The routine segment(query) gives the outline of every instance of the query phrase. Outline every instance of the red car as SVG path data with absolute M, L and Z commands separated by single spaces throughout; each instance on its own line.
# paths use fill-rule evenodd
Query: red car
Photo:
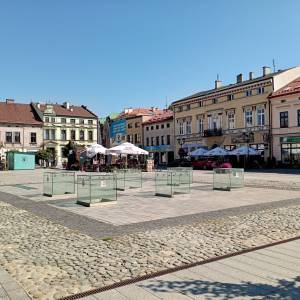
M 225 162 L 221 163 L 217 161 L 209 160 L 204 160 L 202 161 L 196 161 L 192 162 L 192 165 L 194 169 L 198 169 L 211 170 L 215 168 L 232 168 L 232 166 L 230 162 Z

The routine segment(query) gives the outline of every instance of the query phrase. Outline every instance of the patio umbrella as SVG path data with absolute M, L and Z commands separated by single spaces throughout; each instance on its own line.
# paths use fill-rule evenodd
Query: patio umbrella
M 190 153 L 190 156 L 194 157 L 201 156 L 205 156 L 208 151 L 209 150 L 207 150 L 203 148 L 199 148 L 195 150 Z
M 99 153 L 101 154 L 105 154 L 107 149 L 103 146 L 99 144 L 92 144 L 92 145 L 86 148 L 86 153 L 87 157 L 91 158 L 95 156 L 95 155 Z
M 217 148 L 212 149 L 207 152 L 206 152 L 205 156 L 224 156 L 228 155 L 229 152 L 226 150 L 220 147 L 215 147 Z
M 242 146 L 229 152 L 229 155 L 260 155 L 260 152 L 250 147 L 244 146 Z
M 139 155 L 148 155 L 149 153 L 149 152 L 134 145 L 130 143 L 126 142 L 121 144 L 106 150 L 106 154 L 120 154 Z

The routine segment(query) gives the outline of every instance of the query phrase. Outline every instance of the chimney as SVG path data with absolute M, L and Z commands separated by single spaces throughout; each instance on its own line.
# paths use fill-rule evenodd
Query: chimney
M 39 101 L 37 104 L 37 108 L 40 109 L 40 106 L 41 108 Z
M 222 81 L 218 80 L 215 80 L 215 89 L 217 89 L 221 87 L 222 85 Z
M 242 75 L 241 73 L 237 75 L 236 79 L 236 83 L 241 83 L 243 80 L 243 73 Z
M 263 69 L 263 76 L 265 76 L 271 73 L 271 68 L 266 66 L 264 66 Z
M 14 99 L 6 99 L 6 104 L 13 104 L 14 103 Z
M 254 74 L 253 72 L 249 72 L 249 80 L 253 80 Z
M 64 102 L 63 105 L 66 109 L 69 109 L 70 107 L 70 103 L 68 102 Z

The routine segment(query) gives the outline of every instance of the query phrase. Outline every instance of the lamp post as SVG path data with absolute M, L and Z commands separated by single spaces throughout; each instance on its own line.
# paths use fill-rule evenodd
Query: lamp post
M 183 152 L 182 147 L 183 146 L 185 142 L 185 138 L 184 137 L 180 138 L 182 137 L 178 137 L 177 140 L 178 144 L 180 145 L 180 149 L 179 149 L 178 153 L 180 157 L 180 161 L 182 161 L 182 157 L 185 155 L 181 152 Z

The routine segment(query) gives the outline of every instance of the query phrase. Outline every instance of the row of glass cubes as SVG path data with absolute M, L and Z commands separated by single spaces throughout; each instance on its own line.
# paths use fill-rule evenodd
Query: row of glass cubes
M 94 173 L 90 174 L 77 175 L 77 203 L 88 206 L 102 202 L 117 201 L 117 190 L 124 190 L 128 188 L 135 188 L 142 187 L 142 174 L 141 170 L 131 169 L 129 170 L 119 170 L 113 173 L 99 174 Z M 75 194 L 76 178 L 75 172 L 45 172 L 43 180 L 43 194 L 49 196 L 68 194 Z
M 240 188 L 244 187 L 244 169 L 240 168 L 217 168 L 213 170 L 213 189 L 216 190 L 222 190 L 229 191 L 233 188 Z

